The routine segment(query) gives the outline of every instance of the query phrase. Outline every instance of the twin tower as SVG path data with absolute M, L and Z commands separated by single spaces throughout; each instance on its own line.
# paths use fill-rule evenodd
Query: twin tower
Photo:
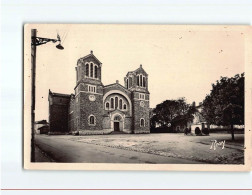
M 149 104 L 150 94 L 148 90 L 148 75 L 144 70 L 141 65 L 137 70 L 128 72 L 124 80 L 124 87 L 118 81 L 115 83 L 107 85 L 102 85 L 102 64 L 94 55 L 92 50 L 90 54 L 78 60 L 76 70 L 76 79 L 75 94 L 70 95 L 55 93 L 49 91 L 49 114 L 50 132 L 51 134 L 64 133 L 70 133 L 83 135 L 100 134 L 108 134 L 113 132 L 136 133 L 150 133 L 150 127 Z M 114 73 L 105 76 L 110 76 Z

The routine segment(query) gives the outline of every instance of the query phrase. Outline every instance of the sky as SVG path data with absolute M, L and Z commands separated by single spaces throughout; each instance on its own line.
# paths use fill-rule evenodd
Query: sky
M 91 50 L 96 57 L 102 62 L 102 83 L 105 85 L 115 83 L 118 79 L 120 84 L 124 85 L 123 80 L 128 71 L 132 71 L 138 68 L 141 64 L 149 76 L 150 107 L 153 108 L 158 104 L 168 99 L 176 99 L 184 96 L 188 104 L 195 100 L 196 104 L 203 101 L 206 95 L 210 93 L 212 86 L 222 76 L 230 77 L 244 72 L 244 55 L 245 51 L 244 36 L 245 28 L 234 26 L 221 26 L 151 25 L 83 25 L 74 24 L 68 25 L 63 24 L 59 25 L 28 25 L 27 28 L 37 28 L 37 37 L 56 38 L 58 32 L 62 39 L 62 44 L 65 50 L 58 50 L 55 43 L 49 43 L 37 47 L 36 82 L 36 103 L 35 120 L 48 119 L 48 94 L 49 88 L 52 92 L 68 94 L 74 93 L 74 88 L 76 84 L 76 74 L 75 69 L 78 59 L 89 54 Z

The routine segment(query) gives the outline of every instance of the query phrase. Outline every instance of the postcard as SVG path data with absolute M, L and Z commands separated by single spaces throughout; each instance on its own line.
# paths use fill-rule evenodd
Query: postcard
M 24 154 L 24 168 L 38 170 L 135 170 L 178 171 L 250 171 L 252 159 L 252 132 L 252 30 L 251 26 L 235 25 L 166 25 L 108 24 L 24 24 L 24 112 L 23 116 Z

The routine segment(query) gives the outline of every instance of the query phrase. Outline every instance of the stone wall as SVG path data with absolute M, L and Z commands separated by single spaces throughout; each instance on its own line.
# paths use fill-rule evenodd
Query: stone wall
M 95 101 L 90 101 L 89 99 L 89 95 L 91 95 L 91 94 L 85 93 L 80 93 L 79 96 L 79 100 L 80 106 L 79 104 L 80 110 L 80 123 L 78 129 L 87 130 L 101 130 L 102 128 L 103 115 L 102 117 L 103 110 L 103 106 L 102 102 L 103 96 L 98 94 L 93 94 L 95 97 Z M 91 115 L 95 116 L 95 125 L 90 125 L 89 122 L 89 118 Z
M 132 117 L 125 117 L 124 122 L 124 129 L 125 131 L 129 131 L 132 132 Z
M 134 92 L 133 95 L 133 117 L 134 117 L 133 121 L 133 125 L 134 133 L 150 133 L 150 125 L 149 108 L 149 101 L 145 100 L 139 100 L 138 97 L 137 92 Z M 140 124 L 140 120 L 143 119 L 144 119 L 144 126 L 141 126 Z M 141 107 L 140 102 L 143 102 L 144 104 L 144 106 L 142 106 Z
M 76 108 L 75 99 L 73 95 L 70 100 L 69 107 L 68 120 L 68 124 L 69 132 L 73 132 L 76 131 Z
M 103 117 L 103 121 L 102 128 L 105 129 L 111 129 L 111 120 L 109 116 L 105 116 Z
M 49 94 L 49 121 L 50 133 L 56 133 L 56 132 L 60 134 L 61 133 L 65 134 L 65 133 L 69 132 L 68 129 L 68 121 L 69 99 L 69 95 L 68 97 L 57 95 Z

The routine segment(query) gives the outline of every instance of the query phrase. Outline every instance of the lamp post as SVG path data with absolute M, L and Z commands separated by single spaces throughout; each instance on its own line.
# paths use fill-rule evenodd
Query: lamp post
M 45 44 L 49 42 L 53 42 L 54 43 L 59 42 L 58 46 L 57 44 L 56 47 L 58 49 L 63 50 L 64 48 L 61 44 L 61 40 L 59 35 L 57 35 L 57 39 L 51 39 L 47 38 L 37 37 L 37 30 L 35 29 L 31 29 L 31 71 L 32 75 L 31 90 L 32 88 L 31 97 L 32 100 L 31 105 L 31 124 L 32 128 L 31 137 L 31 162 L 35 162 L 35 140 L 34 142 L 35 129 L 34 124 L 35 126 L 35 96 L 36 88 L 35 84 L 36 80 L 36 52 L 37 46 Z

